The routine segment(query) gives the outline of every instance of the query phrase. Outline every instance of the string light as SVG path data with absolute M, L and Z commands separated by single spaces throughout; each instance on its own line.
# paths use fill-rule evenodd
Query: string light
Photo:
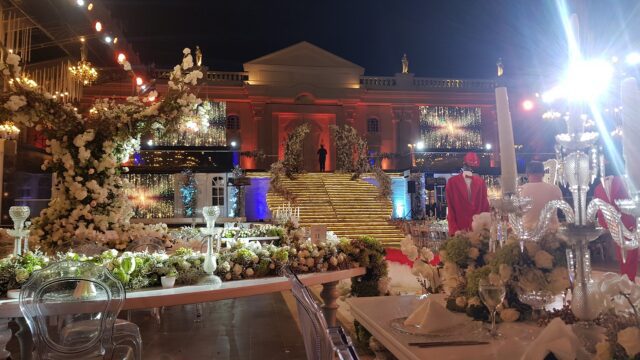
M 100 21 L 96 21 L 95 25 L 95 29 L 97 32 L 101 32 L 103 28 L 102 23 Z
M 126 55 L 123 53 L 119 53 L 117 57 L 117 60 L 119 64 L 123 64 L 126 59 Z
M 112 40 L 111 36 L 107 36 L 109 35 L 105 36 L 104 41 L 108 44 L 112 43 L 113 40 Z
M 83 0 L 76 0 L 76 4 L 81 7 L 85 5 L 85 1 Z
M 89 3 L 87 9 L 89 10 L 87 11 L 92 11 L 94 6 L 94 5 L 93 3 Z
M 142 78 L 141 77 L 137 77 L 136 80 L 136 85 L 138 86 L 142 86 L 142 85 L 144 82 Z

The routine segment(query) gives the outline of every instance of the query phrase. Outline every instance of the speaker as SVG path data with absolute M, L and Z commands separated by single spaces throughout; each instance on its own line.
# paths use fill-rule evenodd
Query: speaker
M 411 180 L 407 182 L 408 188 L 408 193 L 410 193 L 412 194 L 416 192 L 416 182 L 412 180 Z

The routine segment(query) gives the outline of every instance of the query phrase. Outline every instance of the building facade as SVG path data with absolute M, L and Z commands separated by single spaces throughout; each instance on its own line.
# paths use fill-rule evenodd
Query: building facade
M 384 170 L 402 170 L 411 167 L 410 144 L 424 143 L 426 151 L 484 150 L 487 144 L 497 144 L 494 86 L 493 80 L 453 80 L 415 77 L 411 72 L 398 73 L 393 76 L 364 76 L 365 69 L 307 42 L 302 42 L 243 64 L 244 72 L 225 72 L 207 71 L 205 84 L 197 94 L 202 98 L 226 103 L 226 133 L 227 145 L 234 143 L 240 152 L 262 150 L 266 156 L 262 162 L 250 157 L 242 157 L 239 164 L 247 170 L 269 169 L 269 164 L 283 157 L 286 135 L 303 121 L 309 123 L 311 130 L 305 141 L 304 152 L 306 171 L 319 171 L 316 152 L 322 143 L 328 149 L 327 170 L 333 170 L 335 165 L 335 150 L 330 134 L 329 126 L 349 124 L 367 139 L 371 154 L 394 154 L 381 162 Z M 102 84 L 85 89 L 85 102 L 89 103 L 97 96 L 131 95 L 131 85 L 126 82 Z M 162 93 L 168 72 L 156 70 L 150 75 L 157 80 L 156 87 Z

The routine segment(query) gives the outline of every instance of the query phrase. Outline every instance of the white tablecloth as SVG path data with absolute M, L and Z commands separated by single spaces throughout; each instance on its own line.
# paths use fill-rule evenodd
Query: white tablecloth
M 354 318 L 359 322 L 381 343 L 400 360 L 409 359 L 415 360 L 422 359 L 447 360 L 456 359 L 472 359 L 476 360 L 489 359 L 517 359 L 521 357 L 527 344 L 535 338 L 541 329 L 533 324 L 525 323 L 504 323 L 498 324 L 498 329 L 505 337 L 499 340 L 493 340 L 487 345 L 459 346 L 424 348 L 412 347 L 408 346 L 408 342 L 419 342 L 432 341 L 432 339 L 404 334 L 392 329 L 390 323 L 393 319 L 407 316 L 417 307 L 417 296 L 388 296 L 382 297 L 352 298 L 348 300 Z M 443 295 L 430 295 L 440 299 L 444 300 Z

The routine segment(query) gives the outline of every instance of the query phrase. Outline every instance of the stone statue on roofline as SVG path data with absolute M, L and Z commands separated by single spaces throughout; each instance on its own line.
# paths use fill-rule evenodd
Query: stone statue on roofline
M 402 58 L 401 60 L 402 64 L 402 74 L 408 74 L 409 70 L 409 62 L 406 53 L 405 53 Z
M 201 67 L 203 58 L 202 52 L 198 45 L 197 47 L 196 45 L 195 55 L 196 63 L 198 67 Z

